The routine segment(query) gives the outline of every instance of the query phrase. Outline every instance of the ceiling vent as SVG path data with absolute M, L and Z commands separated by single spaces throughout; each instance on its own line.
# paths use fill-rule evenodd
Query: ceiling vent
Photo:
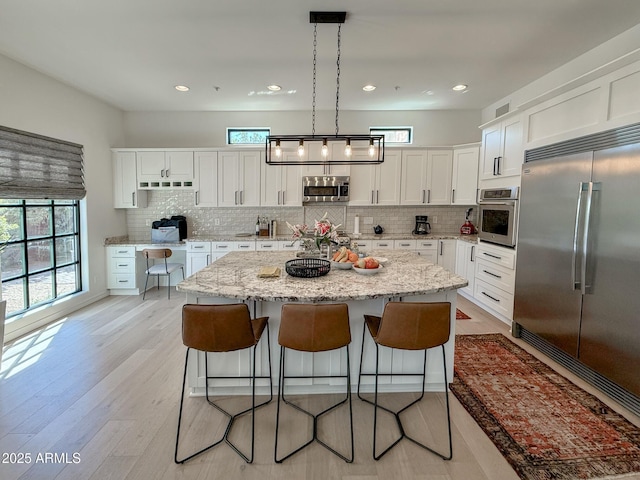
M 497 118 L 508 113 L 510 108 L 510 104 L 508 103 L 507 103 L 502 106 L 498 107 L 495 112 L 495 117 Z

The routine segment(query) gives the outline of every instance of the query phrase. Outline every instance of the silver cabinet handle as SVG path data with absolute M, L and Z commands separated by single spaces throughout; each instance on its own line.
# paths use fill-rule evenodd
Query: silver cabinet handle
M 498 157 L 497 158 L 497 175 L 502 175 L 502 171 L 501 164 L 502 157 L 500 156 Z
M 427 203 L 430 203 L 430 192 L 431 192 L 429 188 L 427 191 Z
M 196 191 L 195 194 L 195 205 L 198 205 L 199 203 L 199 191 Z
M 135 196 L 135 192 L 132 192 L 132 205 L 134 206 L 136 205 Z
M 374 190 L 372 190 L 371 193 L 371 204 L 372 204 L 376 203 L 374 201 Z
M 483 252 L 483 255 L 485 255 L 495 259 L 501 260 L 503 258 L 500 256 L 495 255 L 485 252 Z
M 194 249 L 201 249 L 205 247 L 202 245 L 196 245 L 191 247 Z
M 376 190 L 376 204 L 379 204 L 379 190 Z
M 452 189 L 452 198 L 451 202 L 454 203 L 455 201 L 455 189 Z
M 581 280 L 582 286 L 581 290 L 582 294 L 588 294 L 592 293 L 593 285 L 588 285 L 587 282 L 590 277 L 589 272 L 588 252 L 591 217 L 591 213 L 594 193 L 601 189 L 601 182 L 589 182 L 588 184 L 587 201 L 585 207 L 585 218 L 582 251 L 582 257 Z
M 241 206 L 244 202 L 243 199 L 244 201 L 243 195 L 243 191 L 240 191 L 240 204 Z
M 439 244 L 440 242 L 440 256 L 444 255 L 443 254 L 443 250 L 444 242 L 440 241 Z
M 218 248 L 220 249 L 224 249 L 228 248 L 228 245 L 218 245 L 217 249 Z
M 170 175 L 170 171 L 171 170 L 167 169 L 165 171 L 165 176 L 168 178 Z
M 474 244 L 471 248 L 470 260 L 471 262 L 475 262 L 475 246 Z
M 422 199 L 421 203 L 423 203 L 424 205 L 425 201 L 425 197 L 426 191 L 424 190 L 422 190 Z
M 164 169 L 161 169 L 161 177 L 165 178 L 164 177 Z
M 285 205 L 285 195 L 286 191 L 282 191 L 282 205 Z
M 129 265 L 127 264 L 119 264 L 116 266 L 121 267 L 126 267 Z
M 493 169 L 493 174 L 494 176 L 497 175 L 497 161 L 498 157 L 494 157 L 493 162 L 494 160 Z

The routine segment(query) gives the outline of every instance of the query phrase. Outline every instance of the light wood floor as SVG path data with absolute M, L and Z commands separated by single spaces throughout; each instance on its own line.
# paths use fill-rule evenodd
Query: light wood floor
M 139 297 L 110 297 L 48 326 L 5 347 L 0 385 L 0 479 L 140 479 L 332 479 L 355 480 L 395 479 L 516 480 L 517 476 L 490 441 L 451 394 L 454 459 L 444 461 L 404 440 L 378 463 L 371 458 L 373 408 L 354 397 L 354 420 L 356 435 L 355 463 L 347 464 L 316 444 L 278 466 L 273 462 L 275 401 L 258 411 L 256 418 L 257 441 L 255 463 L 247 465 L 227 446 L 223 444 L 184 465 L 174 465 L 173 458 L 184 352 L 180 337 L 180 309 L 185 297 L 175 293 L 168 302 L 165 290 L 150 291 L 145 302 Z M 438 414 L 444 406 L 442 394 L 432 394 L 416 410 L 406 416 L 407 429 L 444 447 L 446 428 Z M 212 435 L 220 434 L 220 417 L 198 397 L 185 400 L 191 416 L 187 417 L 189 442 L 205 442 Z M 461 297 L 459 307 L 473 318 L 457 322 L 458 333 L 508 333 L 508 327 Z M 346 448 L 346 417 L 342 410 L 324 420 L 320 430 L 327 440 L 340 448 Z M 307 421 L 288 412 L 284 429 L 305 429 Z M 245 416 L 233 428 L 240 444 L 246 438 L 250 416 Z M 329 400 L 326 396 L 308 396 L 300 401 L 317 407 Z M 285 448 L 301 437 L 291 434 L 281 440 Z M 28 459 L 13 454 L 31 454 L 30 463 L 17 463 Z M 636 425 L 640 425 L 638 418 L 623 411 Z M 408 400 L 412 396 L 404 395 L 388 401 Z

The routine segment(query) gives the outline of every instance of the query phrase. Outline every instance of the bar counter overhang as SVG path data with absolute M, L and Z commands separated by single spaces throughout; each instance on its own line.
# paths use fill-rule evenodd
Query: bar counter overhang
M 413 252 L 384 250 L 380 252 L 369 252 L 373 256 L 386 257 L 388 261 L 377 275 L 362 275 L 350 270 L 333 269 L 325 276 L 314 278 L 297 278 L 286 274 L 284 264 L 293 257 L 291 252 L 231 252 L 177 285 L 177 290 L 186 293 L 186 302 L 204 304 L 247 303 L 253 316 L 269 316 L 271 352 L 273 366 L 279 365 L 278 332 L 282 303 L 348 303 L 352 341 L 350 345 L 352 389 L 356 389 L 364 325 L 363 314 L 381 315 L 387 301 L 428 302 L 451 302 L 451 336 L 445 347 L 448 381 L 453 378 L 455 319 L 457 289 L 467 285 L 466 279 L 429 262 Z M 344 373 L 346 369 L 346 354 L 342 351 L 323 352 L 310 355 L 292 351 L 288 354 L 288 375 L 327 375 Z M 382 348 L 380 356 L 380 372 L 415 373 L 422 371 L 423 353 Z M 221 354 L 209 353 L 209 375 L 247 376 L 251 358 L 248 350 Z M 286 382 L 291 393 L 330 393 L 345 389 L 341 379 L 318 378 L 313 380 L 303 379 Z M 188 384 L 191 395 L 203 395 L 205 386 L 204 353 L 198 351 L 198 355 L 191 355 L 188 370 Z M 431 349 L 427 357 L 427 391 L 444 391 L 442 359 L 439 349 Z M 380 391 L 420 391 L 420 376 L 396 376 L 380 377 Z M 250 394 L 249 379 L 231 379 L 209 381 L 217 394 Z M 268 356 L 267 343 L 264 338 L 258 345 L 256 375 L 268 374 Z M 363 372 L 372 372 L 375 348 L 367 333 L 365 340 Z M 278 278 L 258 278 L 258 272 L 262 266 L 278 266 L 282 272 Z M 362 377 L 362 391 L 373 391 L 373 377 Z M 257 381 L 256 394 L 268 394 L 268 383 Z M 273 370 L 273 384 L 278 384 L 277 367 Z

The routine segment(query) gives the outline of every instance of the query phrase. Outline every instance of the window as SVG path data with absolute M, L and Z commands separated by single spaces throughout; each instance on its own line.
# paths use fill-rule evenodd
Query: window
M 270 128 L 227 128 L 227 145 L 265 145 L 267 138 L 270 134 Z
M 59 298 L 81 291 L 81 275 L 79 225 L 79 200 L 22 200 L 0 199 L 0 265 L 2 281 L 2 298 L 7 301 L 7 322 L 12 322 L 10 318 L 36 307 L 48 304 Z
M 370 127 L 370 135 L 384 135 L 385 144 L 391 143 L 408 144 L 412 144 L 412 127 Z

